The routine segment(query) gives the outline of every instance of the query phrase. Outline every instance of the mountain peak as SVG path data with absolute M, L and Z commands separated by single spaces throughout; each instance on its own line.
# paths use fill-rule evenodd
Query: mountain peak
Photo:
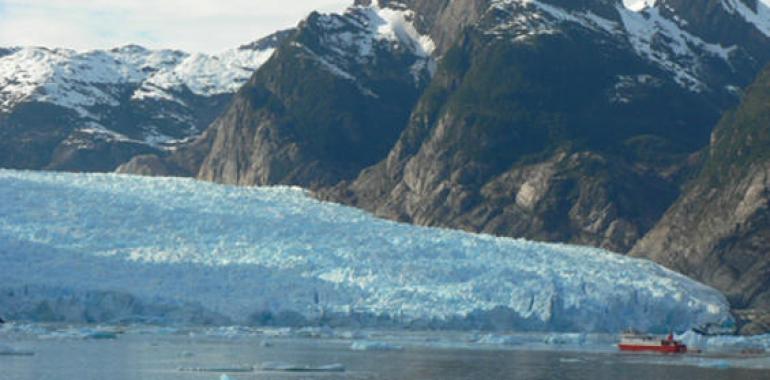
M 242 45 L 237 49 L 241 50 L 260 50 L 275 49 L 293 33 L 297 30 L 293 28 L 289 28 L 291 29 L 282 30 L 274 33 L 250 43 Z

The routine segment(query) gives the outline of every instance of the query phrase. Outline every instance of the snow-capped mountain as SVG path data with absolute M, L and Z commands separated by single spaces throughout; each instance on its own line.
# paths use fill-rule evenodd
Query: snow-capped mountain
M 398 137 L 408 119 L 411 109 L 430 80 L 435 67 L 433 53 L 435 47 L 430 39 L 416 31 L 413 20 L 416 16 L 413 11 L 372 7 L 352 7 L 342 15 L 313 13 L 299 25 L 297 33 L 275 53 L 273 59 L 260 69 L 233 102 L 229 108 L 190 149 L 178 155 L 194 156 L 193 160 L 175 160 L 198 163 L 188 175 L 198 175 L 202 178 L 238 184 L 261 184 L 290 183 L 308 186 L 329 185 L 354 176 L 364 168 L 382 159 Z
M 311 13 L 228 103 L 226 97 L 197 98 L 212 103 L 188 107 L 195 110 L 225 110 L 199 138 L 169 153 L 142 155 L 120 168 L 124 172 L 185 175 L 218 182 L 246 185 L 288 184 L 315 188 L 317 196 L 367 209 L 380 216 L 423 225 L 451 227 L 506 236 L 586 244 L 625 253 L 652 228 L 680 195 L 682 187 L 701 167 L 714 126 L 727 109 L 737 104 L 744 89 L 770 60 L 769 7 L 765 0 L 657 0 L 638 10 L 627 9 L 621 0 L 359 0 L 342 15 Z M 0 114 L 0 143 L 15 141 L 0 149 L 0 161 L 38 163 L 38 167 L 71 168 L 51 164 L 71 155 L 50 141 L 80 141 L 99 127 L 61 136 L 59 106 L 43 102 L 21 103 L 10 115 Z M 161 115 L 182 106 L 163 83 L 179 84 L 187 92 L 205 92 L 206 80 L 178 79 L 177 65 L 161 74 L 147 73 L 147 86 L 132 87 L 115 111 L 100 121 L 119 121 L 136 114 L 134 104 L 144 104 L 145 94 L 167 111 L 149 108 L 149 115 Z M 105 124 L 107 130 L 127 135 L 131 148 L 115 152 L 116 146 L 96 147 L 122 159 L 157 150 L 145 140 Z M 100 89 L 82 104 L 109 104 L 111 92 Z M 83 154 L 70 162 L 93 163 L 92 157 Z M 19 140 L 36 147 L 14 150 Z M 16 140 L 4 139 L 8 131 L 16 131 Z M 2 51 L 4 60 L 20 51 Z M 162 135 L 178 137 L 161 129 Z
M 81 170 L 110 170 L 129 157 L 110 157 L 114 147 L 102 148 L 104 154 L 96 154 L 102 145 L 133 146 L 129 151 L 157 151 L 184 139 L 197 135 L 220 113 L 231 97 L 270 56 L 275 48 L 291 32 L 282 32 L 260 41 L 215 55 L 193 54 L 171 50 L 151 50 L 131 45 L 109 50 L 78 52 L 73 50 L 32 47 L 5 49 L 0 56 L 0 127 L 5 153 L 0 161 L 0 166 Z M 19 151 L 33 149 L 38 158 L 30 160 L 14 159 L 9 151 Z M 45 145 L 35 150 L 37 144 Z
M 615 331 L 630 327 L 651 330 L 684 329 L 706 323 L 730 322 L 728 303 L 720 293 L 650 262 L 624 257 L 598 249 L 545 244 L 406 225 L 377 219 L 357 209 L 318 202 L 298 188 L 237 188 L 184 179 L 156 179 L 106 174 L 55 174 L 0 170 L 0 308 L 9 318 L 103 322 L 138 319 L 177 321 L 291 325 L 295 324 L 368 325 L 514 330 Z
M 320 187 L 344 183 L 328 197 L 361 206 L 387 217 L 509 235 L 594 244 L 620 251 L 628 250 L 657 220 L 676 197 L 682 176 L 691 169 L 688 157 L 707 145 L 711 129 L 725 109 L 735 104 L 744 88 L 770 59 L 770 36 L 765 27 L 766 4 L 760 1 L 749 7 L 726 1 L 702 0 L 698 6 L 674 0 L 663 0 L 635 12 L 618 0 L 589 0 L 574 2 L 555 0 L 489 0 L 448 2 L 435 0 L 361 0 L 341 15 L 311 15 L 300 25 L 297 34 L 277 52 L 272 64 L 261 68 L 230 107 L 191 148 L 178 153 L 169 166 L 157 158 L 141 157 L 120 170 L 147 173 L 158 167 L 162 173 L 185 174 L 212 181 L 242 184 L 285 184 Z M 544 197 L 562 169 L 584 189 L 566 204 L 560 201 L 561 190 Z M 522 156 L 542 155 L 541 167 L 520 168 Z M 609 175 L 586 184 L 597 161 Z M 654 199 L 648 207 L 627 207 L 625 199 Z M 530 213 L 542 201 L 565 209 Z M 571 222 L 546 228 L 555 212 Z M 578 208 L 577 201 L 590 196 L 600 198 Z M 527 173 L 553 167 L 530 181 Z M 515 215 L 500 215 L 498 210 L 507 208 Z M 614 177 L 624 177 L 617 191 Z M 446 204 L 447 190 L 454 202 Z M 185 161 L 186 172 L 176 170 Z
M 427 0 L 360 0 L 342 15 L 312 15 L 299 26 L 298 33 L 277 51 L 270 63 L 263 66 L 201 139 L 167 158 L 144 156 L 121 168 L 127 172 L 184 174 L 211 181 L 248 185 L 288 184 L 314 188 L 319 197 L 357 206 L 391 219 L 424 225 L 449 227 L 507 236 L 593 245 L 625 253 L 654 226 L 679 196 L 684 183 L 699 169 L 714 126 L 726 110 L 738 103 L 743 90 L 770 61 L 767 2 L 751 0 L 659 0 L 640 10 L 629 10 L 621 0 L 485 0 L 463 1 Z M 414 81 L 413 68 L 425 68 L 422 81 Z
M 629 44 L 637 55 L 664 71 L 680 85 L 692 91 L 735 92 L 747 85 L 756 73 L 770 57 L 765 49 L 770 38 L 770 6 L 759 0 L 744 2 L 737 0 L 698 1 L 660 0 L 638 10 L 629 9 L 619 0 L 598 0 L 569 3 L 553 0 L 495 0 L 482 19 L 488 33 L 506 35 L 523 41 L 541 34 L 562 33 L 565 27 L 580 27 L 609 35 Z M 721 34 L 719 29 L 701 20 L 707 17 L 708 21 L 726 31 Z

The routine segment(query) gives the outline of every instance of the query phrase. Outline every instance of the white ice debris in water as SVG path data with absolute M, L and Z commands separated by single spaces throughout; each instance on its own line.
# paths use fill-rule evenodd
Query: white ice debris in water
M 356 341 L 351 344 L 351 350 L 356 351 L 397 351 L 404 350 L 402 346 L 386 342 L 376 341 Z
M 677 335 L 675 338 L 683 342 L 691 349 L 698 349 L 707 352 L 737 353 L 742 352 L 763 352 L 770 351 L 770 334 L 763 335 L 749 336 L 718 335 L 710 336 L 702 335 L 691 331 L 687 331 L 681 335 Z
M 303 365 L 289 363 L 275 362 L 265 362 L 259 367 L 263 371 L 288 372 L 345 372 L 345 367 L 341 364 L 337 363 L 317 366 Z
M 422 322 L 456 328 L 533 329 L 581 331 L 618 331 L 629 327 L 663 330 L 730 321 L 729 306 L 721 293 L 655 264 L 592 248 L 531 242 L 441 229 L 425 228 L 376 219 L 362 210 L 316 201 L 298 188 L 240 188 L 176 178 L 148 178 L 113 175 L 46 173 L 0 170 L 0 288 L 58 289 L 123 291 L 148 304 L 162 299 L 199 305 L 239 322 L 267 320 L 297 323 L 298 318 L 366 321 L 383 320 L 371 316 L 388 316 L 386 323 L 419 326 Z M 0 309 L 9 315 L 22 306 L 15 298 L 0 297 Z M 114 309 L 117 318 L 132 310 Z
M 16 351 L 15 349 L 9 346 L 4 344 L 0 344 L 0 355 L 15 353 Z
M 30 356 L 34 355 L 34 353 L 29 351 L 25 351 L 19 350 L 7 345 L 0 343 L 0 356 Z

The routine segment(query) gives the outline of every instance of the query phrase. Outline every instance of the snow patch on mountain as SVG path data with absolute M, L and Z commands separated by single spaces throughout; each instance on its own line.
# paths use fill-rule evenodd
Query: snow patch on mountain
M 730 321 L 729 305 L 721 293 L 654 264 L 592 248 L 540 243 L 407 225 L 376 219 L 361 210 L 312 200 L 305 191 L 294 188 L 243 188 L 223 186 L 186 179 L 133 177 L 110 175 L 21 172 L 0 170 L 0 288 L 41 288 L 49 293 L 35 295 L 36 302 L 47 296 L 49 306 L 81 303 L 80 296 L 68 298 L 67 294 L 102 291 L 127 293 L 146 306 L 154 302 L 203 305 L 214 315 L 222 315 L 238 322 L 284 317 L 352 321 L 363 316 L 387 316 L 392 324 L 430 323 L 458 328 L 483 328 L 614 331 L 630 327 L 661 330 Z
M 682 29 L 673 21 L 662 16 L 659 9 L 655 7 L 636 12 L 619 7 L 620 14 L 629 40 L 637 53 L 672 74 L 678 84 L 693 91 L 703 91 L 709 87 L 700 80 L 701 76 L 699 72 L 704 53 L 721 59 L 729 63 L 731 53 L 736 47 L 724 47 L 720 45 L 708 43 Z M 660 43 L 665 43 L 665 48 L 660 47 Z
M 435 44 L 429 36 L 420 34 L 413 24 L 414 12 L 410 10 L 373 6 L 355 6 L 348 8 L 344 14 L 324 14 L 318 16 L 317 22 L 323 32 L 319 36 L 324 51 L 319 51 L 299 43 L 295 45 L 304 49 L 332 73 L 351 81 L 356 81 L 356 67 L 367 65 L 377 58 L 377 52 L 381 49 L 405 52 L 414 56 L 411 72 L 417 84 L 426 72 L 431 76 L 434 72 L 436 64 L 432 55 L 435 49 Z M 372 91 L 364 89 L 366 94 Z
M 618 25 L 610 20 L 605 19 L 590 12 L 570 12 L 555 6 L 532 0 L 497 0 L 490 6 L 490 11 L 496 14 L 496 24 L 485 32 L 489 34 L 504 36 L 514 36 L 515 40 L 525 40 L 530 37 L 545 34 L 559 33 L 559 24 L 565 22 L 577 23 L 586 28 L 613 33 L 617 32 Z
M 640 11 L 645 8 L 654 6 L 656 4 L 656 0 L 624 0 L 624 5 L 629 9 L 635 11 Z
M 570 23 L 628 41 L 639 56 L 672 74 L 673 79 L 680 85 L 692 91 L 700 92 L 708 89 L 708 85 L 703 82 L 701 70 L 705 59 L 718 59 L 730 64 L 731 54 L 736 47 L 708 43 L 681 28 L 682 20 L 672 20 L 663 16 L 654 2 L 648 2 L 643 5 L 632 6 L 617 4 L 616 9 L 620 17 L 620 20 L 611 20 L 586 10 L 568 10 L 536 0 L 496 0 L 489 9 L 495 16 L 495 21 L 487 33 L 502 36 L 513 36 L 515 41 L 524 41 L 537 35 L 562 33 L 562 24 Z M 760 13 L 767 9 L 765 5 L 760 5 Z M 739 0 L 724 0 L 738 2 L 745 8 Z
M 758 0 L 757 2 L 756 9 L 751 9 L 742 0 L 722 0 L 722 5 L 730 12 L 736 14 L 736 13 L 752 24 L 761 32 L 770 38 L 770 0 Z
M 73 110 L 81 117 L 97 122 L 101 119 L 91 108 L 98 106 L 118 107 L 122 91 L 136 88 L 132 99 L 139 100 L 149 98 L 175 100 L 174 93 L 186 89 L 197 95 L 206 96 L 235 92 L 272 53 L 272 49 L 259 50 L 233 49 L 217 55 L 190 54 L 172 50 L 151 50 L 131 45 L 116 49 L 81 52 L 64 49 L 51 49 L 32 47 L 22 48 L 11 54 L 0 57 L 0 112 L 8 112 L 19 103 L 33 101 L 50 103 Z
M 187 88 L 196 95 L 211 96 L 226 93 L 234 93 L 248 80 L 255 70 L 273 54 L 274 48 L 262 50 L 251 50 L 235 49 L 229 50 L 218 56 L 211 56 L 203 54 L 193 54 L 188 56 L 178 64 L 165 70 L 161 70 L 149 76 L 135 92 L 131 99 L 139 100 L 147 98 L 157 98 L 175 100 L 173 93 Z

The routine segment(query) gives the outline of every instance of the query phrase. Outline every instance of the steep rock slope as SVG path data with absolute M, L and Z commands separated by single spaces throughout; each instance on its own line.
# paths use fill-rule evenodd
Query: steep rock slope
M 432 41 L 420 35 L 411 23 L 411 14 L 397 9 L 384 9 L 368 7 L 352 7 L 342 15 L 313 13 L 299 25 L 297 33 L 257 72 L 238 94 L 228 109 L 191 148 L 199 152 L 192 155 L 189 149 L 164 158 L 148 156 L 138 158 L 118 170 L 122 172 L 154 173 L 152 166 L 161 168 L 161 172 L 178 172 L 174 163 L 189 161 L 179 157 L 191 154 L 200 165 L 192 165 L 185 173 L 203 179 L 233 184 L 291 184 L 313 187 L 335 184 L 343 179 L 353 178 L 364 168 L 384 158 L 405 126 L 409 113 L 434 69 Z
M 281 32 L 256 42 L 212 56 L 167 50 L 153 51 L 137 46 L 127 46 L 105 51 L 76 52 L 71 50 L 30 47 L 7 49 L 0 54 L 0 167 L 86 171 L 110 171 L 136 154 L 162 151 L 176 145 L 179 141 L 199 134 L 221 113 L 233 94 L 271 54 L 274 49 L 290 32 Z
M 770 311 L 770 255 L 766 252 L 770 246 L 770 147 L 770 68 L 768 68 L 748 90 L 740 106 L 736 110 L 726 114 L 714 133 L 704 169 L 657 225 L 631 251 L 631 255 L 649 258 L 718 288 L 727 294 L 734 307 L 744 310 L 749 320 L 758 319 L 744 329 L 747 333 L 770 329 L 770 320 L 766 317 Z
M 755 50 L 752 44 L 770 46 L 769 37 L 748 20 L 729 18 L 731 28 L 755 30 L 752 43 L 744 46 L 720 36 L 701 37 L 680 26 L 689 24 L 675 13 L 679 5 L 664 2 L 640 12 L 631 12 L 614 0 L 577 2 L 542 1 L 538 2 L 491 1 L 480 15 L 443 56 L 437 72 L 410 119 L 410 124 L 386 160 L 367 170 L 356 180 L 321 193 L 322 197 L 360 206 L 382 216 L 427 225 L 439 225 L 503 235 L 595 245 L 622 252 L 627 251 L 660 217 L 677 196 L 680 184 L 699 162 L 697 152 L 707 144 L 709 133 L 723 108 L 733 103 L 739 90 L 767 59 L 767 50 Z M 415 0 L 416 7 L 428 3 Z

